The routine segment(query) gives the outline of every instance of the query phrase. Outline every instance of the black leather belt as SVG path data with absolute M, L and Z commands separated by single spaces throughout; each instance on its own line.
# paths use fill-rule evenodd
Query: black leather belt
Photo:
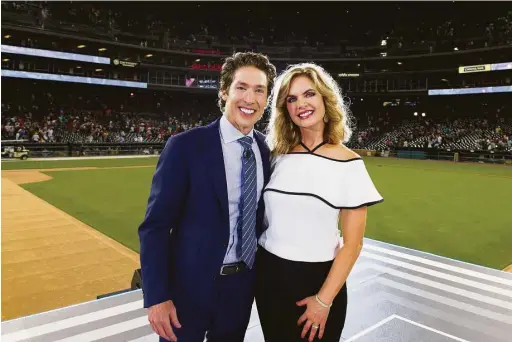
M 220 270 L 220 275 L 229 275 L 236 274 L 246 269 L 246 264 L 243 262 L 236 262 L 238 263 L 227 264 L 222 266 Z

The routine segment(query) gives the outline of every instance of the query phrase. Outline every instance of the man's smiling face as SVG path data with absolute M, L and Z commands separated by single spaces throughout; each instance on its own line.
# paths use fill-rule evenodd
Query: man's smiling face
M 268 95 L 268 91 L 267 87 L 268 81 L 265 72 L 253 66 L 246 66 L 238 69 L 235 73 L 231 84 L 227 93 L 223 91 L 222 96 L 223 100 L 226 101 L 225 110 L 225 114 L 227 118 L 238 130 L 244 134 L 248 134 L 252 129 L 257 121 L 261 118 L 267 105 Z

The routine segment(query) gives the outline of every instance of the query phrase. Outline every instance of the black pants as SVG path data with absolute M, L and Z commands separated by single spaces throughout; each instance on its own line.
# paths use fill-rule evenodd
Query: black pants
M 196 312 L 192 310 L 180 310 L 180 305 L 187 306 L 187 303 L 176 299 L 175 303 L 178 317 L 183 328 L 173 328 L 179 342 L 204 342 L 206 333 L 207 342 L 243 342 L 248 326 L 251 314 L 252 305 L 254 300 L 255 270 L 246 269 L 238 273 L 230 275 L 218 276 L 216 280 L 216 288 L 213 294 L 213 305 L 211 309 L 204 312 Z M 160 337 L 160 342 L 167 341 Z
M 304 323 L 298 327 L 297 323 L 300 317 L 306 311 L 306 306 L 297 307 L 296 302 L 318 293 L 328 274 L 332 265 L 333 261 L 325 262 L 299 262 L 283 259 L 259 247 L 256 258 L 256 286 L 255 290 L 256 302 L 262 329 L 266 342 L 305 342 L 309 337 L 309 330 L 305 340 L 300 337 Z M 314 341 L 329 342 L 339 342 L 345 322 L 347 303 L 347 289 L 345 284 L 333 302 L 326 324 L 323 338 L 319 341 L 317 333 Z

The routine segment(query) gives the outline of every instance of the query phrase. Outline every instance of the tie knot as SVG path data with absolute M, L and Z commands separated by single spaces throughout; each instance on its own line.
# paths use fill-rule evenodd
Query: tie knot
M 243 137 L 238 139 L 239 143 L 245 148 L 251 148 L 253 140 L 253 138 L 249 136 L 245 136 Z

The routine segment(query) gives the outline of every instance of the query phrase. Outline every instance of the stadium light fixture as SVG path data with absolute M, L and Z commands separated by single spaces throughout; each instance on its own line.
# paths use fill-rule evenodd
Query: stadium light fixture
M 458 47 L 454 47 L 454 51 L 458 51 L 459 50 Z
M 102 52 L 108 50 L 105 48 L 99 48 L 98 51 Z
M 398 65 L 402 65 L 402 62 L 397 62 Z
M 8 58 L 5 58 L 1 61 L 6 62 L 10 61 L 9 60 Z
M 426 115 L 426 113 L 424 111 L 422 114 L 422 117 L 425 117 Z
M 153 54 L 146 54 L 146 58 L 147 56 L 148 58 L 153 56 Z
M 200 62 L 200 59 L 196 59 L 195 62 Z
M 414 112 L 414 116 L 417 116 L 418 114 L 418 112 Z
M 8 34 L 4 35 L 5 40 L 6 39 L 8 39 L 12 36 Z
M 102 69 L 95 69 L 96 72 L 100 72 L 104 70 Z
M 77 48 L 81 49 L 86 47 L 86 45 L 80 44 L 82 45 L 78 45 Z

